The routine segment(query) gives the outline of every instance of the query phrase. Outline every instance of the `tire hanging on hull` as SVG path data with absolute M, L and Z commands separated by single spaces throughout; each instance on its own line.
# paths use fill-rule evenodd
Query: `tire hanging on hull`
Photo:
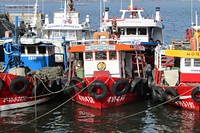
M 127 92 L 129 88 L 129 84 L 128 80 L 122 78 L 122 79 L 117 80 L 112 86 L 112 92 L 117 96 L 123 95 Z M 122 90 L 121 88 L 122 85 Z
M 177 102 L 179 99 L 179 95 L 177 91 L 173 88 L 171 87 L 167 87 L 169 88 L 165 89 L 164 94 L 163 92 L 165 100 L 170 100 L 170 102 Z
M 26 78 L 21 76 L 19 76 L 15 77 L 13 80 L 12 78 L 12 82 L 11 82 L 9 87 L 10 91 L 14 94 L 19 94 L 23 93 L 27 90 L 29 86 L 29 82 Z
M 191 93 L 192 96 L 192 99 L 196 102 L 200 102 L 200 97 L 197 95 L 200 95 L 200 87 L 199 86 L 195 87 L 192 91 L 192 95 Z
M 104 98 L 105 97 L 106 97 L 108 90 L 107 86 L 104 84 L 105 83 L 99 80 L 95 80 L 95 81 L 91 83 L 88 87 L 88 92 L 90 95 L 92 97 L 97 100 L 100 100 Z M 99 92 L 97 92 L 97 88 L 98 89 L 102 90 Z

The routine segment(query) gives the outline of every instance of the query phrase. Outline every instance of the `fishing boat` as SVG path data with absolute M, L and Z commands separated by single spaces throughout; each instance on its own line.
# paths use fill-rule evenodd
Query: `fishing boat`
M 127 44 L 117 43 L 114 39 L 110 38 L 110 34 L 107 32 L 94 32 L 94 37 L 93 41 L 89 40 L 86 40 L 80 44 L 72 41 L 67 52 L 69 54 L 68 65 L 68 70 L 67 72 L 69 85 L 72 89 L 70 96 L 71 96 L 74 101 L 80 104 L 94 108 L 101 109 L 108 108 L 114 106 L 118 106 L 132 102 L 137 101 L 141 96 L 145 96 L 146 94 L 147 85 L 146 70 L 144 54 L 140 53 L 145 50 L 144 46 L 140 45 L 133 41 L 134 43 Z M 128 76 L 131 72 L 132 77 Z
M 4 38 L 0 41 L 3 46 L 4 54 L 4 62 L 2 63 L 2 67 L 0 75 L 0 111 L 8 110 L 13 109 L 31 106 L 45 102 L 51 99 L 61 92 L 63 84 L 62 84 L 65 77 L 63 77 L 63 68 L 55 65 L 55 54 L 54 47 L 55 47 L 52 43 L 47 40 L 41 40 L 37 42 L 31 43 L 27 42 L 27 39 L 24 43 L 18 36 L 19 35 L 17 31 L 18 27 L 18 17 L 16 17 L 15 29 L 15 33 L 13 33 L 12 38 Z
M 42 38 L 48 39 L 52 40 L 55 46 L 56 58 L 57 59 L 55 59 L 57 63 L 63 63 L 63 49 L 61 45 L 62 41 L 63 41 L 62 38 L 65 37 L 66 39 L 66 41 L 71 41 L 80 40 L 91 39 L 94 31 L 90 27 L 90 20 L 89 15 L 86 15 L 85 22 L 80 23 L 80 13 L 76 11 L 75 12 L 74 4 L 73 0 L 65 0 L 64 5 L 64 10 L 60 12 L 54 12 L 53 19 L 53 23 L 51 23 L 50 24 L 48 15 L 45 16 L 45 22 L 42 28 Z M 67 8 L 67 3 L 68 5 L 68 11 Z
M 200 64 L 200 59 L 199 44 L 200 40 L 199 36 L 200 32 L 200 27 L 196 25 L 197 26 L 192 26 L 192 34 L 192 38 L 186 36 L 186 40 L 178 41 L 173 41 L 172 45 L 165 47 L 161 46 L 157 46 L 155 50 L 155 69 L 153 72 L 153 76 L 154 82 L 152 82 L 152 97 L 155 102 L 164 102 L 186 109 L 200 111 L 200 96 L 199 98 L 200 91 L 199 86 L 200 80 L 200 70 L 199 72 Z M 191 36 L 188 32 L 187 35 Z
M 104 11 L 102 16 L 101 31 L 105 31 L 110 33 L 113 39 L 115 39 L 117 42 L 125 44 L 125 43 L 129 43 L 133 40 L 135 40 L 145 47 L 145 51 L 142 53 L 144 53 L 147 64 L 151 65 L 152 69 L 154 65 L 153 63 L 154 61 L 154 51 L 155 47 L 159 44 L 162 45 L 164 40 L 163 39 L 163 29 L 164 27 L 162 17 L 161 19 L 160 7 L 156 7 L 155 15 L 152 15 L 152 17 L 148 16 L 145 16 L 144 8 L 136 7 L 138 6 L 134 5 L 133 0 L 130 0 L 130 4 L 128 6 L 127 4 L 127 9 L 121 9 L 118 11 L 122 14 L 119 18 L 117 12 L 115 17 L 109 17 L 109 7 L 105 7 L 105 11 Z

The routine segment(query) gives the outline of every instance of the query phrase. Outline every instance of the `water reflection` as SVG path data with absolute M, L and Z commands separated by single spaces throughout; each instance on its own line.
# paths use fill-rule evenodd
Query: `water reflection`
M 39 119 L 35 121 L 33 121 L 35 119 L 35 107 L 33 107 L 16 110 L 0 112 L 0 125 L 1 131 L 7 130 L 7 132 L 11 132 L 7 129 L 13 128 L 14 132 L 26 132 L 28 131 L 38 133 L 42 132 L 47 133 L 57 132 L 61 133 L 72 132 L 81 132 L 94 133 L 92 132 L 101 133 L 105 132 L 107 133 L 126 132 L 130 133 L 135 132 L 151 133 L 174 132 L 196 132 L 200 130 L 199 112 L 180 109 L 169 105 L 160 106 L 151 110 L 146 110 L 148 108 L 156 106 L 149 100 L 145 101 L 130 104 L 119 107 L 115 107 L 103 110 L 94 109 L 77 104 L 71 101 L 67 103 L 61 107 Z M 66 101 L 64 98 L 63 100 L 53 101 L 50 102 L 41 106 L 37 106 L 37 116 L 43 115 L 56 107 Z M 29 123 L 31 121 L 33 122 Z

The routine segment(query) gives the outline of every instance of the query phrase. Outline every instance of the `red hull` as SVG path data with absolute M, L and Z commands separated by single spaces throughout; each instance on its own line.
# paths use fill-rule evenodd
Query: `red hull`
M 10 74 L 6 74 L 2 73 L 0 75 L 1 82 L 0 83 L 1 88 L 0 89 L 0 111 L 13 109 L 31 106 L 33 105 L 42 103 L 47 101 L 54 97 L 53 95 L 47 95 L 45 94 L 45 90 L 41 90 L 40 93 L 40 95 L 38 90 L 42 88 L 37 88 L 35 82 L 38 80 L 34 78 L 26 76 L 27 77 L 18 76 Z M 38 92 L 34 92 L 32 91 L 38 91 Z M 22 88 L 19 87 L 22 86 Z
M 100 109 L 107 108 L 114 106 L 118 106 L 132 102 L 136 101 L 139 97 L 139 94 L 137 93 L 132 93 L 128 90 L 123 94 L 122 95 L 118 95 L 116 96 L 113 92 L 112 87 L 114 83 L 118 80 L 119 80 L 119 78 L 101 77 L 95 78 L 97 77 L 93 77 L 89 78 L 84 78 L 83 80 L 86 84 L 86 86 L 81 92 L 75 91 L 74 95 L 72 95 L 72 99 L 76 102 L 82 105 L 88 106 L 94 108 Z M 95 81 L 95 80 L 99 80 L 103 82 L 107 87 L 108 90 L 106 95 L 101 99 L 95 99 L 95 98 L 91 96 L 90 92 L 88 91 L 88 87 L 91 83 Z M 98 88 L 97 86 L 97 90 L 98 92 Z
M 197 102 L 193 100 L 192 96 L 192 92 L 195 87 L 196 86 L 187 86 L 181 85 L 183 86 L 173 86 L 169 88 L 174 88 L 174 89 L 177 93 L 179 97 L 176 101 L 173 102 L 169 102 L 169 104 L 180 107 L 184 109 L 193 110 L 200 111 L 200 102 Z M 170 87 L 162 86 L 158 86 L 163 89 L 164 92 L 167 88 L 168 88 Z M 170 101 L 170 99 L 164 99 L 167 101 L 169 100 Z M 173 100 L 176 97 L 172 97 Z M 171 95 L 170 93 L 169 95 Z

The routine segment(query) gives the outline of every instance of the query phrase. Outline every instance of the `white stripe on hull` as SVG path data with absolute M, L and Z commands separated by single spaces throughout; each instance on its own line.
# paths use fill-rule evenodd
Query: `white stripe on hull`
M 10 110 L 13 109 L 22 108 L 32 106 L 36 104 L 40 104 L 45 102 L 48 101 L 54 97 L 55 96 L 50 96 L 52 97 L 47 97 L 35 100 L 26 102 L 17 103 L 5 105 L 1 105 L 0 107 L 0 111 Z

